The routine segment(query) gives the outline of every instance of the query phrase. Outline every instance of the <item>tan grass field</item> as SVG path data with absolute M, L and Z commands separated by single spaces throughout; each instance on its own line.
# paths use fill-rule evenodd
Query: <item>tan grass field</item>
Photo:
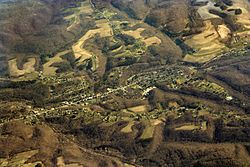
M 29 74 L 35 72 L 35 70 L 36 58 L 28 58 L 28 61 L 27 62 L 23 64 L 23 69 L 18 69 L 17 64 L 17 60 L 15 59 L 9 60 L 8 63 L 9 70 L 10 76 L 17 77 L 27 74 Z
M 185 131 L 190 131 L 195 130 L 200 128 L 200 126 L 196 126 L 196 125 L 191 124 L 189 125 L 184 125 L 180 127 L 175 128 L 175 130 L 180 131 L 184 130 Z
M 153 45 L 153 44 L 157 44 L 157 45 L 161 44 L 162 41 L 157 37 L 152 37 L 148 38 L 143 40 L 143 41 L 146 45 L 147 47 Z
M 198 11 L 204 21 L 206 26 L 204 31 L 201 33 L 197 35 L 195 35 L 191 38 L 186 40 L 185 43 L 196 50 L 196 53 L 192 54 L 193 55 L 188 54 L 184 57 L 184 61 L 193 62 L 204 63 L 209 61 L 215 58 L 219 55 L 224 51 L 228 49 L 222 41 L 224 40 L 224 41 L 230 38 L 231 34 L 231 30 L 224 24 L 222 25 L 218 25 L 218 28 L 214 27 L 209 19 L 215 18 L 218 16 L 211 14 L 210 14 L 208 10 L 210 9 L 221 10 L 213 6 L 213 2 L 209 1 L 208 5 L 199 8 Z M 242 10 L 242 14 L 236 16 L 237 22 L 242 25 L 243 25 L 246 30 L 242 32 L 242 31 L 235 34 L 244 40 L 244 41 L 248 42 L 250 41 L 249 36 L 250 38 L 250 14 L 249 9 L 250 11 L 250 5 L 248 1 L 246 0 L 233 0 L 234 5 L 233 6 L 228 8 L 229 9 L 240 9 Z
M 227 39 L 229 36 L 231 32 L 231 30 L 225 25 L 218 25 L 217 31 L 221 39 Z
M 97 29 L 95 29 L 89 30 L 83 37 L 78 40 L 78 42 L 73 45 L 72 48 L 73 51 L 76 59 L 80 59 L 79 62 L 80 63 L 81 63 L 90 58 L 93 56 L 91 52 L 91 51 L 86 50 L 83 46 L 85 43 L 85 41 L 93 37 L 97 34 L 100 34 L 101 37 L 111 37 L 113 34 L 112 30 L 107 20 L 100 20 L 96 21 Z
M 31 163 L 26 163 L 28 160 L 29 159 L 34 156 L 38 153 L 38 150 L 33 150 L 29 151 L 16 154 L 14 157 L 8 159 L 3 158 L 2 160 L 0 157 L 0 166 L 8 166 L 12 167 L 16 166 L 29 167 L 33 167 L 37 165 L 38 163 L 41 164 L 43 163 L 39 162 Z
M 151 125 L 155 126 L 160 124 L 163 123 L 163 120 L 157 119 L 155 120 L 151 120 Z
M 147 38 L 146 38 L 141 35 L 142 32 L 146 30 L 143 28 L 139 28 L 133 31 L 134 30 L 124 31 L 123 32 L 124 34 L 134 37 L 135 39 L 139 39 L 146 44 L 147 47 L 152 45 L 155 44 L 161 44 L 162 40 L 155 36 Z
M 196 50 L 196 53 L 195 53 L 191 55 L 187 54 L 184 59 L 184 61 L 194 62 L 198 62 L 201 63 L 206 62 L 212 59 L 222 52 L 226 48 L 225 44 L 221 42 L 221 37 L 226 38 L 229 34 L 229 30 L 223 24 L 219 29 L 219 33 L 218 30 L 212 25 L 211 21 L 207 20 L 209 21 L 205 21 L 206 28 L 205 29 L 202 33 L 195 35 L 191 38 L 186 40 L 185 43 Z
M 235 33 L 242 38 L 247 42 L 250 42 L 250 30 L 248 31 L 241 32 Z
M 149 106 L 145 105 L 140 105 L 142 106 L 137 106 L 126 109 L 128 110 L 136 113 L 143 112 L 147 112 L 149 108 Z
M 231 8 L 234 9 L 232 8 L 240 9 L 242 10 L 242 14 L 238 15 L 237 18 L 237 22 L 243 25 L 246 29 L 250 29 L 250 5 L 248 1 L 246 0 L 233 0 L 234 4 Z
M 124 34 L 134 37 L 136 39 L 141 39 L 142 38 L 141 33 L 146 29 L 142 28 L 139 28 L 133 31 L 134 30 L 124 31 L 123 32 Z
M 52 64 L 57 63 L 63 62 L 63 59 L 60 57 L 72 51 L 68 50 L 67 50 L 62 52 L 61 52 L 57 54 L 53 57 L 46 63 L 43 66 L 43 74 L 46 76 L 51 76 L 56 75 L 56 73 L 57 67 L 53 67 Z
M 144 130 L 141 136 L 140 135 L 140 139 L 144 139 L 142 140 L 153 138 L 155 126 L 147 126 Z
M 121 128 L 121 132 L 126 133 L 131 133 L 132 131 L 132 126 L 134 125 L 134 121 L 130 121 L 127 126 L 122 129 Z
M 93 8 L 92 10 L 91 6 L 88 1 L 86 1 L 81 3 L 81 7 L 76 8 L 80 11 L 78 12 L 65 17 L 63 18 L 67 21 L 72 20 L 74 20 L 72 24 L 68 27 L 67 26 L 67 31 L 72 31 L 72 29 L 74 29 L 80 22 L 80 15 L 83 14 L 89 14 L 93 13 Z
M 65 162 L 63 156 L 59 156 L 61 157 L 57 157 L 56 162 L 57 160 L 56 166 L 61 167 L 83 167 L 83 166 L 77 163 L 75 163 L 65 164 Z
M 205 6 L 201 6 L 203 7 L 198 8 L 198 12 L 203 20 L 206 20 L 215 18 L 219 18 L 219 16 L 209 13 L 209 10 L 213 9 L 214 10 L 218 10 L 218 8 L 214 7 L 214 5 L 210 0 L 209 3 Z

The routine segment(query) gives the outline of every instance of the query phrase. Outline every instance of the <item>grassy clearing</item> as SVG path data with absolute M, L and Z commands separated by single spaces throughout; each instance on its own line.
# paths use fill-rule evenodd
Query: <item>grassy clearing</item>
M 243 25 L 246 29 L 250 29 L 250 19 L 249 21 L 250 15 L 250 11 L 249 13 L 250 6 L 249 2 L 246 0 L 234 0 L 234 5 L 230 8 L 235 9 L 240 9 L 242 10 L 242 14 L 238 15 L 237 18 L 237 22 Z
M 146 44 L 147 47 L 152 45 L 155 44 L 161 44 L 162 40 L 155 36 L 147 38 L 146 38 L 141 35 L 145 30 L 144 28 L 139 28 L 133 31 L 134 30 L 124 31 L 123 32 L 124 34 L 134 37 L 135 39 L 139 39 Z
M 13 59 L 8 61 L 9 70 L 10 76 L 17 77 L 27 74 L 29 74 L 35 72 L 35 70 L 36 58 L 28 58 L 27 62 L 23 64 L 23 69 L 18 69 L 17 64 L 17 59 Z
M 76 59 L 79 59 L 79 61 L 77 62 L 81 63 L 90 58 L 93 56 L 91 52 L 87 50 L 83 47 L 86 41 L 87 40 L 93 37 L 97 34 L 101 34 L 100 35 L 101 38 L 106 37 L 111 37 L 113 34 L 112 30 L 107 20 L 102 19 L 104 20 L 100 20 L 96 21 L 97 29 L 89 30 L 83 37 L 78 40 L 78 42 L 73 45 L 72 48 L 73 51 Z
M 48 62 L 43 65 L 43 74 L 47 76 L 51 76 L 56 75 L 56 70 L 59 68 L 51 66 L 55 63 L 59 63 L 65 61 L 60 57 L 66 54 L 71 52 L 71 50 L 67 50 L 62 52 L 61 52 L 57 54 L 53 57 L 51 59 L 50 58 Z
M 124 34 L 134 37 L 136 39 L 141 39 L 142 38 L 141 33 L 146 29 L 142 28 L 139 28 L 133 31 L 134 30 L 124 31 L 123 32 Z
M 250 8 L 250 3 L 246 0 L 234 0 L 232 6 L 228 6 L 227 10 L 223 10 L 218 7 L 214 7 L 214 2 L 210 0 L 208 4 L 204 6 L 198 8 L 198 12 L 205 23 L 205 29 L 201 34 L 195 35 L 190 39 L 186 40 L 185 43 L 191 47 L 196 51 L 194 54 L 187 54 L 184 59 L 184 61 L 202 63 L 209 61 L 213 59 L 223 52 L 229 50 L 222 41 L 225 41 L 230 38 L 232 31 L 224 24 L 218 25 L 218 27 L 212 25 L 210 20 L 216 18 L 221 18 L 215 14 L 209 13 L 209 9 L 230 15 L 235 18 L 236 18 L 236 22 L 244 27 L 244 30 L 241 30 L 241 32 L 237 32 L 235 35 L 239 37 L 244 41 L 249 42 L 250 32 L 249 34 L 250 26 L 250 20 L 249 22 L 250 14 L 249 10 Z M 235 9 L 241 10 L 242 12 L 241 14 L 235 15 Z
M 147 112 L 149 107 L 150 106 L 145 105 L 141 105 L 141 106 L 132 107 L 127 109 L 128 110 L 135 113 Z
M 67 12 L 73 11 L 73 14 L 66 16 L 63 18 L 67 21 L 69 21 L 72 23 L 67 27 L 67 31 L 72 31 L 79 23 L 80 25 L 81 19 L 80 21 L 81 17 L 79 16 L 84 15 L 91 15 L 93 12 L 93 8 L 92 10 L 91 6 L 88 1 L 84 1 L 86 2 L 82 2 L 80 7 L 67 9 L 67 10 L 71 10 Z M 68 11 L 63 11 L 66 12 Z
M 207 122 L 205 121 L 203 121 L 201 125 L 201 130 L 205 131 L 206 129 L 207 131 Z
M 141 136 L 140 135 L 140 139 L 144 140 L 149 139 L 153 137 L 155 127 L 153 126 L 146 126 L 146 127 L 143 132 Z
M 129 50 L 124 50 L 124 52 L 116 55 L 113 57 L 118 58 L 128 57 L 132 57 L 135 55 Z
M 154 44 L 160 45 L 161 44 L 161 40 L 157 37 L 151 37 L 149 38 L 143 40 L 143 41 L 146 45 L 147 47 L 150 46 Z
M 26 163 L 27 160 L 33 156 L 38 153 L 38 150 L 34 150 L 30 151 L 24 152 L 18 154 L 11 158 L 7 159 L 0 159 L 0 166 L 6 166 L 15 167 L 13 166 L 17 167 L 19 166 L 26 167 L 33 167 L 37 165 L 38 164 L 42 166 L 40 167 L 43 167 L 42 162 L 28 163 Z
M 155 126 L 160 124 L 163 123 L 163 120 L 157 119 L 155 120 L 151 120 L 151 125 Z
M 250 30 L 242 32 L 235 33 L 242 38 L 247 42 L 250 42 Z
M 205 20 L 216 18 L 219 18 L 219 16 L 215 15 L 210 13 L 209 10 L 219 10 L 218 8 L 214 6 L 213 2 L 209 1 L 207 5 L 205 6 L 200 7 L 198 10 L 198 12 L 202 19 Z
M 229 36 L 231 32 L 231 30 L 225 25 L 218 25 L 217 31 L 220 36 L 221 39 L 227 39 Z
M 222 34 L 219 34 L 216 28 L 212 25 L 211 21 L 205 21 L 206 28 L 205 29 L 202 33 L 195 35 L 191 38 L 186 40 L 185 43 L 196 50 L 196 53 L 192 54 L 193 55 L 187 54 L 184 59 L 186 61 L 193 62 L 197 62 L 201 63 L 206 62 L 212 59 L 218 55 L 219 54 L 223 52 L 226 48 L 225 44 L 220 41 L 222 35 L 225 38 L 229 33 L 226 32 L 226 30 L 220 30 L 220 33 Z
M 77 163 L 65 164 L 65 161 L 63 157 L 61 155 L 59 158 L 58 156 L 56 160 L 57 160 L 56 166 L 61 167 L 61 166 L 66 167 L 81 167 L 83 166 Z
M 189 125 L 185 125 L 175 128 L 176 131 L 189 131 L 196 130 L 200 128 L 200 126 L 195 125 L 191 124 Z
M 133 126 L 135 122 L 134 121 L 130 121 L 127 126 L 122 129 L 121 128 L 121 132 L 126 133 L 131 133 L 132 131 L 132 126 Z

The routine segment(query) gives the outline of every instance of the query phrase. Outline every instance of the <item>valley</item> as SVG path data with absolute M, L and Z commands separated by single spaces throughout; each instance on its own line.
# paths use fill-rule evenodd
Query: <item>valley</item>
M 45 166 L 130 167 L 148 167 L 175 166 L 179 167 L 214 166 L 248 166 L 250 162 L 250 69 L 250 35 L 250 3 L 246 0 L 137 0 L 62 0 L 58 1 L 48 0 L 24 0 L 20 2 L 0 1 L 0 140 L 0 166 L 30 166 L 41 167 Z

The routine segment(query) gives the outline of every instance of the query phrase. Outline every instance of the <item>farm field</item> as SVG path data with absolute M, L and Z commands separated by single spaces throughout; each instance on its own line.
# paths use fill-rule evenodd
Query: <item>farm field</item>
M 0 0 L 0 167 L 119 167 L 215 167 L 219 166 L 244 167 L 250 166 L 250 19 L 250 5 L 249 0 L 106 0 Z

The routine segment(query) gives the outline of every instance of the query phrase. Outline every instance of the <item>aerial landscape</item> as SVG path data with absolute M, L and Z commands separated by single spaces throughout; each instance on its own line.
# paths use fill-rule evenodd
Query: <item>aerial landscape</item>
M 250 0 L 0 0 L 0 167 L 198 167 L 250 167 Z

